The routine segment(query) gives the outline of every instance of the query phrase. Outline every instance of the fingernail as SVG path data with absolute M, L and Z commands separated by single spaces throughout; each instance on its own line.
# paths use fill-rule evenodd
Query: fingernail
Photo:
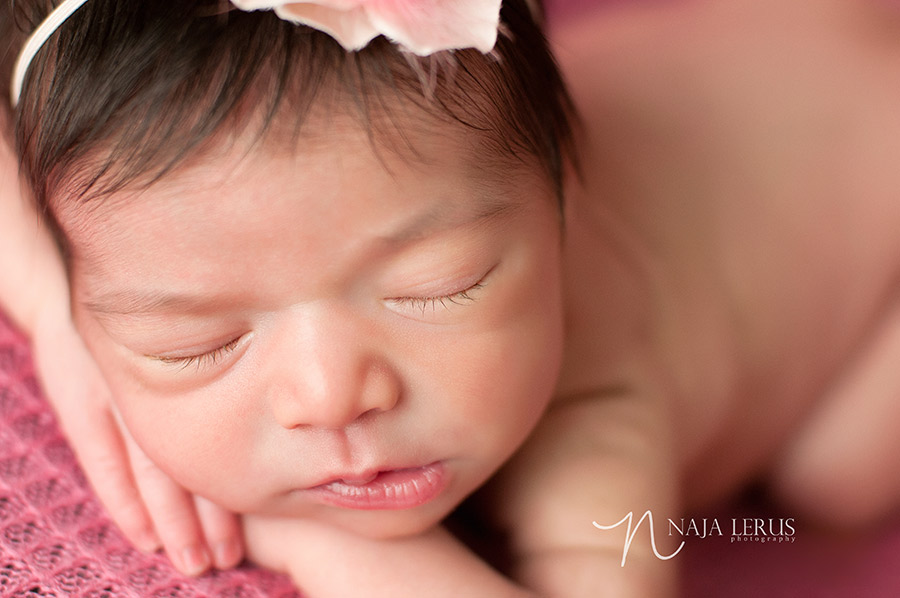
M 238 543 L 233 540 L 223 540 L 215 544 L 214 549 L 214 555 L 216 567 L 220 569 L 227 569 L 237 565 L 241 555 Z
M 161 548 L 161 542 L 153 530 L 145 530 L 136 538 L 135 543 L 138 549 L 145 553 L 153 553 Z
M 207 552 L 196 545 L 182 548 L 181 556 L 183 572 L 189 575 L 199 575 L 208 569 L 210 564 Z

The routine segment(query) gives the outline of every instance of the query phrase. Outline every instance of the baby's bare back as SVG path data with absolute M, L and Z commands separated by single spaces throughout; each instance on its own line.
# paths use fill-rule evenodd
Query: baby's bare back
M 757 473 L 772 473 L 775 489 L 798 507 L 835 523 L 857 523 L 885 513 L 900 495 L 900 481 L 889 460 L 900 448 L 894 429 L 900 422 L 900 311 L 897 301 L 900 207 L 900 35 L 900 13 L 880 3 L 837 0 L 815 3 L 736 0 L 721 6 L 703 1 L 659 11 L 628 9 L 605 15 L 601 31 L 595 23 L 565 31 L 559 50 L 587 125 L 584 185 L 571 193 L 567 223 L 571 337 L 561 395 L 627 386 L 643 375 L 654 376 L 670 401 L 689 503 L 701 503 L 728 493 Z M 574 59 L 590 51 L 594 61 Z

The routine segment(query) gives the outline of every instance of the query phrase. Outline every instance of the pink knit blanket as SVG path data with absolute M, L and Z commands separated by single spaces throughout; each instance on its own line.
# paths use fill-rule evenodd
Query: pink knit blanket
M 0 313 L 0 595 L 27 598 L 63 597 L 104 598 L 294 598 L 298 596 L 288 579 L 248 566 L 226 572 L 214 572 L 195 579 L 181 576 L 162 554 L 146 555 L 132 548 L 116 528 L 94 495 L 64 438 L 35 378 L 29 347 L 25 338 Z

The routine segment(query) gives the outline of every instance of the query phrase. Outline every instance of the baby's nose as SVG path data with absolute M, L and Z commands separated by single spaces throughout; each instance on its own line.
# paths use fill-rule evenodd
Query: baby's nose
M 402 391 L 399 377 L 378 349 L 365 325 L 349 317 L 340 317 L 333 313 L 326 312 L 317 314 L 306 314 L 293 329 L 277 359 L 280 363 L 269 391 L 270 408 L 278 424 L 288 429 L 304 426 L 339 429 L 352 423 L 364 415 L 394 409 Z
M 274 391 L 271 401 L 271 410 L 277 422 L 284 428 L 290 429 L 306 426 L 333 429 L 344 428 L 365 415 L 392 410 L 399 399 L 400 391 L 398 378 L 387 368 L 373 364 L 358 374 L 347 373 L 340 377 L 319 371 L 306 372 L 304 376 L 313 378 L 302 384 L 296 384 Z

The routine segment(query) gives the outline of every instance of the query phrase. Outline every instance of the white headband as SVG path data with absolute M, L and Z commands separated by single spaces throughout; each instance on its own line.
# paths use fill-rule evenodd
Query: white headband
M 57 8 L 53 10 L 35 31 L 28 38 L 19 55 L 14 68 L 11 90 L 11 102 L 14 107 L 19 99 L 27 70 L 37 53 L 55 31 L 75 12 L 88 0 L 64 0 Z

